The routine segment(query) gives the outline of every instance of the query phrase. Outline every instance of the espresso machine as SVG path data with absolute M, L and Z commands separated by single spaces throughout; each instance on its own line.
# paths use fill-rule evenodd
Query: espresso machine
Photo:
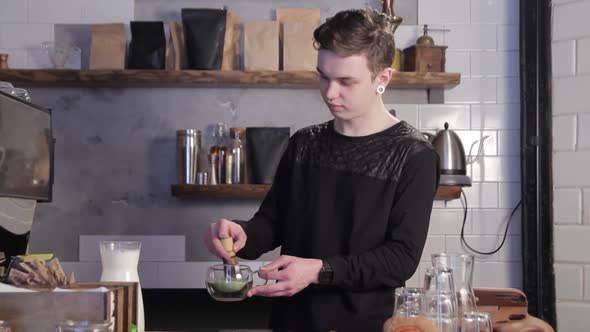
M 33 104 L 12 94 L 0 90 L 0 209 L 2 213 L 0 221 L 0 278 L 2 265 L 6 266 L 12 256 L 25 254 L 28 243 L 30 224 L 26 228 L 19 224 L 21 215 L 28 213 L 31 219 L 37 202 L 50 202 L 52 198 L 54 143 L 52 131 L 50 110 Z

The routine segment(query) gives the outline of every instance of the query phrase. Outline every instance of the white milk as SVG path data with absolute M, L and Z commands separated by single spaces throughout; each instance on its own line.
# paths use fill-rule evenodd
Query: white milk
M 100 280 L 103 281 L 112 281 L 139 282 L 138 267 L 140 253 L 140 249 L 117 249 L 111 250 L 101 247 L 101 252 L 102 272 Z M 137 332 L 145 332 L 143 301 L 141 289 L 141 285 L 138 283 L 138 295 Z

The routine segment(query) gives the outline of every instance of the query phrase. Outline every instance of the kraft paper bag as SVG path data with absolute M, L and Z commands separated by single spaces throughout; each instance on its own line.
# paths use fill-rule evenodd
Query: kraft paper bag
M 183 28 L 181 24 L 172 20 L 169 24 L 169 30 L 170 36 L 166 52 L 166 69 L 171 70 L 181 70 L 187 68 L 186 51 Z
M 246 71 L 265 70 L 274 71 L 278 71 L 279 67 L 279 23 L 275 21 L 257 21 L 244 23 L 244 66 Z
M 89 68 L 92 69 L 124 69 L 125 67 L 126 48 L 127 44 L 125 28 L 124 24 L 99 24 L 91 26 L 91 52 Z
M 276 10 L 277 18 L 280 24 L 280 68 L 287 71 L 300 70 L 315 70 L 317 62 L 317 50 L 315 50 L 313 43 L 313 32 L 320 24 L 320 9 L 314 8 L 279 8 Z
M 316 70 L 317 64 L 317 51 L 314 47 L 313 32 L 317 27 L 311 25 L 305 22 L 285 22 L 283 25 L 283 70 L 288 71 L 312 71 Z
M 241 19 L 231 10 L 227 13 L 226 24 L 224 46 L 222 65 L 221 70 L 240 70 L 240 51 L 241 29 Z

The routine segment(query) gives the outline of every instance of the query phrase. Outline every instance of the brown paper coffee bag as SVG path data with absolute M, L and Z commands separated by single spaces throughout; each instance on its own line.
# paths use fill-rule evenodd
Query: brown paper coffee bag
M 241 29 L 241 19 L 231 10 L 227 13 L 226 24 L 224 46 L 222 65 L 221 70 L 240 70 L 240 51 Z
M 91 26 L 91 51 L 89 69 L 125 69 L 125 61 L 127 40 L 126 37 L 125 26 L 122 24 L 97 24 Z
M 287 71 L 302 70 L 315 70 L 317 62 L 317 52 L 313 45 L 313 32 L 320 24 L 320 9 L 314 8 L 278 8 L 276 11 L 277 19 L 280 23 L 280 46 L 281 60 L 280 64 L 282 69 Z
M 246 71 L 265 70 L 278 71 L 279 65 L 279 24 L 275 21 L 257 21 L 244 23 L 244 66 Z
M 183 28 L 181 23 L 173 21 L 172 20 L 169 24 L 170 37 L 167 50 L 166 59 L 166 69 L 173 70 L 180 70 L 188 68 L 187 64 L 185 42 Z

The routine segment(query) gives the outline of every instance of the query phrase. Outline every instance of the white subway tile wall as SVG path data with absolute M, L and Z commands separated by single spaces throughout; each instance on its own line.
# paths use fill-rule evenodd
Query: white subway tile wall
M 552 129 L 553 133 L 553 151 L 574 151 L 576 146 L 577 122 L 577 115 L 573 114 L 567 114 L 569 115 L 554 116 L 553 119 Z
M 554 236 L 554 256 L 556 263 L 576 263 L 587 264 L 590 259 L 589 255 L 590 251 L 590 231 L 590 227 L 585 226 L 555 225 L 554 228 L 555 233 Z
M 582 37 L 588 37 L 588 32 L 590 32 L 590 21 L 587 16 L 590 11 L 590 1 L 584 0 L 583 0 L 572 3 L 555 5 L 553 8 L 553 15 L 552 34 L 553 40 L 570 40 Z
M 484 51 L 480 52 L 471 52 L 471 76 L 484 76 L 493 77 L 514 76 L 518 76 L 519 70 L 519 63 L 518 52 L 514 51 L 503 51 L 499 52 L 493 51 Z
M 520 156 L 520 130 L 507 130 L 505 131 L 498 131 L 498 155 L 507 156 Z
M 519 32 L 518 25 L 514 24 L 508 25 L 499 25 L 497 29 L 497 44 L 498 42 L 497 49 L 499 51 L 511 51 L 519 49 Z
M 552 72 L 554 77 L 573 76 L 576 71 L 576 42 L 573 40 L 566 40 L 552 43 L 552 57 L 554 60 L 552 66 Z
M 498 207 L 502 209 L 508 208 L 511 209 L 515 207 L 520 202 L 521 198 L 521 182 L 502 182 L 498 184 Z M 516 172 L 520 172 L 520 167 L 514 171 Z
M 519 2 L 512 0 L 497 0 L 498 4 L 499 12 L 499 23 L 506 24 L 510 24 L 517 25 L 519 21 L 518 16 L 519 18 Z M 476 1 L 478 0 L 471 0 Z M 486 1 L 489 2 L 491 1 Z
M 581 224 L 582 205 L 582 191 L 578 188 L 566 189 L 562 188 L 554 190 L 554 198 L 553 202 L 554 212 L 554 220 L 555 224 Z
M 462 76 L 467 77 L 471 74 L 470 56 L 470 52 L 466 51 L 457 51 L 447 50 L 446 55 L 446 59 L 445 70 L 448 72 L 454 72 L 461 73 Z
M 3 8 L 0 12 L 0 23 L 20 23 L 27 22 L 27 17 L 28 5 L 27 1 L 11 0 L 0 0 L 0 8 Z
M 557 297 L 563 300 L 570 300 L 581 301 L 584 295 L 583 288 L 583 266 L 575 265 L 555 264 L 555 280 Z
M 494 51 L 498 50 L 497 25 L 493 24 L 456 24 L 452 25 L 448 24 L 444 28 L 451 30 L 445 33 L 445 43 L 449 49 L 456 50 L 487 50 Z M 440 3 L 438 7 L 446 7 L 446 3 Z
M 470 129 L 469 121 L 470 117 L 469 106 L 467 105 L 425 104 L 419 106 L 419 127 L 422 129 L 444 129 L 444 124 L 448 123 L 450 129 L 454 130 L 457 129 Z
M 586 302 L 570 302 L 566 300 L 558 300 L 556 307 L 559 331 L 576 332 L 587 332 L 590 325 L 590 304 Z
M 590 75 L 578 75 L 580 76 L 571 77 L 555 78 L 553 81 L 553 92 L 552 96 L 553 100 L 553 114 L 565 114 L 586 113 L 590 112 L 590 100 L 588 97 L 588 86 L 590 86 Z
M 580 114 L 577 119 L 578 119 L 578 126 L 579 130 L 574 131 L 578 134 L 577 147 L 581 149 L 590 149 L 590 113 L 588 114 Z
M 450 103 L 464 103 L 468 104 L 479 103 L 495 103 L 497 99 L 497 78 L 481 77 L 464 77 L 461 78 L 461 85 L 449 90 L 444 90 L 445 102 Z
M 590 186 L 590 177 L 588 173 L 590 169 L 590 150 L 576 150 L 578 151 L 564 152 L 555 152 L 553 164 L 554 184 L 556 187 L 567 186 L 571 187 L 576 186 Z
M 78 0 L 53 0 L 49 1 L 43 0 L 28 0 L 29 4 L 28 17 L 28 22 L 47 23 L 81 23 L 81 14 L 82 2 Z
M 468 23 L 470 20 L 470 0 L 446 0 L 444 4 L 442 4 L 437 0 L 420 0 L 418 3 L 418 24 L 455 24 Z
M 577 40 L 576 46 L 577 58 L 576 56 L 577 62 L 577 74 L 590 74 L 590 57 L 587 56 L 590 54 L 590 38 L 586 38 Z M 570 43 L 575 41 L 569 41 Z
M 34 69 L 51 68 L 51 64 L 46 53 L 41 49 L 41 42 L 54 40 L 54 24 L 83 24 L 120 22 L 126 24 L 134 18 L 135 0 L 103 0 L 99 1 L 89 0 L 0 0 L 0 51 L 9 53 L 9 67 L 14 69 L 23 68 Z
M 471 23 L 492 23 L 497 24 L 500 20 L 500 1 L 491 1 L 471 0 L 470 4 L 471 6 Z
M 520 130 L 520 104 L 473 104 L 471 107 L 471 129 L 485 129 L 508 130 Z

